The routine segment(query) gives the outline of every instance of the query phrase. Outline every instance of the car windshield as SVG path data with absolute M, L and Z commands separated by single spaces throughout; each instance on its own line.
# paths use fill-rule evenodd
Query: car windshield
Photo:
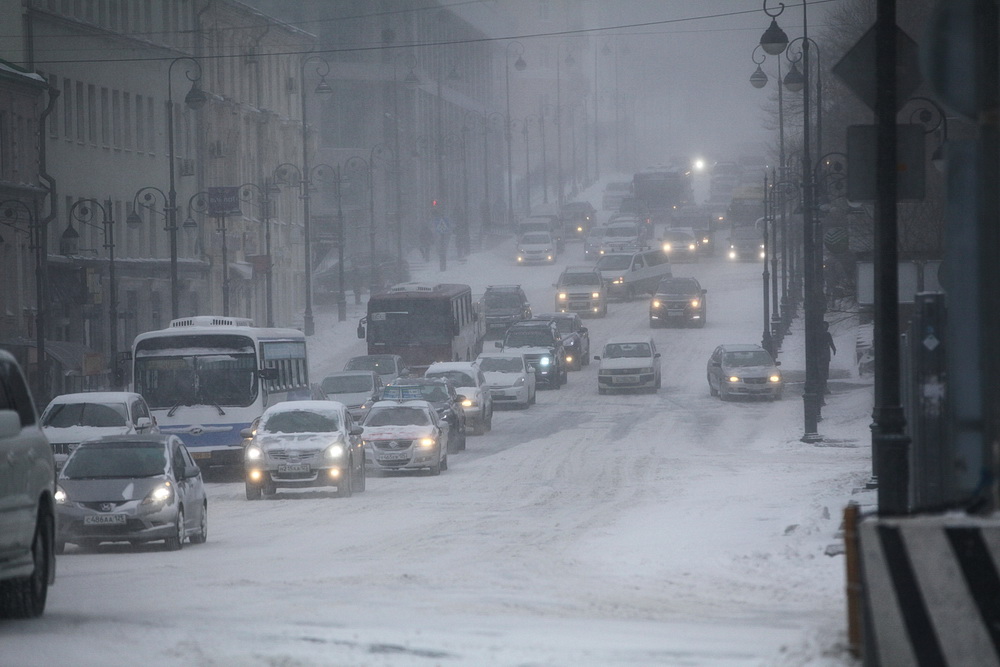
M 679 279 L 669 279 L 661 282 L 656 292 L 663 294 L 681 294 L 685 295 L 694 294 L 699 291 L 697 283 L 691 280 Z
M 411 385 L 389 385 L 383 391 L 381 396 L 385 399 L 394 399 L 398 400 L 413 399 L 425 400 L 431 402 L 446 402 L 450 396 L 447 387 L 434 383 Z
M 146 443 L 124 442 L 105 443 L 86 443 L 78 447 L 66 462 L 61 473 L 62 477 L 69 479 L 104 478 L 133 478 L 150 477 L 164 474 L 166 463 L 165 446 L 158 442 Z
M 436 377 L 446 379 L 456 386 L 475 386 L 476 382 L 472 375 L 463 371 L 454 370 L 440 371 L 429 371 L 425 373 L 425 377 L 431 378 Z
M 571 285 L 599 285 L 601 282 L 601 275 L 592 271 L 578 272 L 577 273 L 567 272 L 563 274 L 559 282 L 563 286 Z
M 606 345 L 604 349 L 604 357 L 609 359 L 622 358 L 638 358 L 651 356 L 650 345 L 644 342 L 637 342 L 635 343 L 616 343 Z
M 637 230 L 632 226 L 618 226 L 616 227 L 609 227 L 605 233 L 605 237 L 616 238 L 628 238 L 637 236 Z
M 521 242 L 523 244 L 536 244 L 538 245 L 551 243 L 551 236 L 546 233 L 531 233 L 523 235 Z
M 596 266 L 600 271 L 609 270 L 622 270 L 627 269 L 631 266 L 632 255 L 604 255 L 597 262 Z
M 431 423 L 427 414 L 422 408 L 402 406 L 388 406 L 384 407 L 375 407 L 370 410 L 364 421 L 364 426 L 377 426 L 406 425 L 425 426 Z
M 374 381 L 372 376 L 364 375 L 344 375 L 342 376 L 329 376 L 323 379 L 321 384 L 322 390 L 328 394 L 359 393 L 374 391 Z
M 547 329 L 524 329 L 513 328 L 508 330 L 504 343 L 504 347 L 550 347 L 552 344 L 552 337 L 550 333 Z
M 103 427 L 124 427 L 127 423 L 127 417 L 126 406 L 121 403 L 98 403 L 83 402 L 75 403 L 54 404 L 44 417 L 42 427 L 64 428 L 78 426 Z
M 749 350 L 747 351 L 737 351 L 725 353 L 723 361 L 724 365 L 730 367 L 740 367 L 771 366 L 773 362 L 769 354 L 764 350 Z
M 349 360 L 344 369 L 345 370 L 371 370 L 381 375 L 390 374 L 395 372 L 395 365 L 392 357 L 384 356 L 369 355 L 367 356 L 355 357 Z
M 519 357 L 509 358 L 511 357 L 480 357 L 479 362 L 481 369 L 485 372 L 493 372 L 516 373 L 522 372 L 524 369 L 523 359 Z
M 497 293 L 488 293 L 485 297 L 485 303 L 488 308 L 503 308 L 516 309 L 521 307 L 522 303 L 520 297 L 515 293 L 506 293 L 501 292 Z
M 258 433 L 276 434 L 281 433 L 320 433 L 335 432 L 339 430 L 339 421 L 334 414 L 324 414 L 303 410 L 286 410 L 266 415 L 258 428 Z

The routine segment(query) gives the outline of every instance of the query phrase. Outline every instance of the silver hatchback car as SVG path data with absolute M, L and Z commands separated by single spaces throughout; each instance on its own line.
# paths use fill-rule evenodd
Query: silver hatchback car
M 711 396 L 717 396 L 722 400 L 728 400 L 736 396 L 768 398 L 772 400 L 780 399 L 783 391 L 783 379 L 777 367 L 781 363 L 774 360 L 766 350 L 755 344 L 725 344 L 717 347 L 710 356 L 707 367 L 707 379 Z
M 58 518 L 57 551 L 62 551 L 68 542 L 87 548 L 95 547 L 102 542 L 128 542 L 135 544 L 162 540 L 168 550 L 180 550 L 188 537 L 193 545 L 207 541 L 208 503 L 201 472 L 178 436 L 166 434 L 151 435 L 110 436 L 81 443 L 71 452 L 57 479 L 56 504 Z

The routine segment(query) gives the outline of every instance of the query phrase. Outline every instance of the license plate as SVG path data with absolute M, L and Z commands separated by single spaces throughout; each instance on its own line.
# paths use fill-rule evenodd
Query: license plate
M 613 384 L 638 384 L 639 378 L 635 376 L 613 376 Z
M 84 525 L 122 525 L 126 524 L 127 518 L 124 514 L 103 514 L 101 515 L 91 515 L 85 516 L 83 521 Z
M 192 458 L 197 459 L 207 459 L 211 458 L 211 452 L 199 452 L 195 451 L 191 452 Z
M 410 454 L 407 452 L 400 452 L 396 453 L 392 453 L 376 454 L 376 460 L 383 461 L 391 461 L 406 460 L 410 458 Z
M 278 467 L 278 473 L 306 473 L 310 472 L 310 468 L 309 464 L 280 464 Z

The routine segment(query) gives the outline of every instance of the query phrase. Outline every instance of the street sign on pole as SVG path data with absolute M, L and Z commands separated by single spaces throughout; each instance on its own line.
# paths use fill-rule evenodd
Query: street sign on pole
M 844 56 L 831 69 L 859 99 L 874 111 L 878 86 L 875 73 L 876 31 L 873 25 Z M 896 33 L 896 102 L 898 111 L 921 83 L 918 53 L 919 48 L 915 41 L 898 27 L 894 26 Z
M 239 205 L 239 187 L 207 187 L 208 195 L 208 213 L 210 217 L 217 218 L 242 215 Z

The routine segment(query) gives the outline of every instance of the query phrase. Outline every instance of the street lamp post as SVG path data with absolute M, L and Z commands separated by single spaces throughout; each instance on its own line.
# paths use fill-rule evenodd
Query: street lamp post
M 265 231 L 265 254 L 267 261 L 265 276 L 265 287 L 266 321 L 268 327 L 274 327 L 273 304 L 273 263 L 271 253 L 271 236 L 270 219 L 272 215 L 272 206 L 273 202 L 270 197 L 276 188 L 269 178 L 265 178 L 263 187 L 253 183 L 247 183 L 239 187 L 241 199 L 249 199 L 251 192 L 256 192 L 261 208 L 261 214 Z
M 118 334 L 118 299 L 115 260 L 114 221 L 111 216 L 112 212 L 112 205 L 109 197 L 103 204 L 94 199 L 83 199 L 76 202 L 69 208 L 67 229 L 61 235 L 60 252 L 64 255 L 75 255 L 78 251 L 79 234 L 72 226 L 73 220 L 102 231 L 105 249 L 108 253 L 108 273 L 109 277 L 108 298 L 108 338 L 108 361 L 111 372 L 111 388 L 116 389 L 121 386 L 119 371 L 117 364 Z M 102 219 L 99 225 L 93 221 L 98 210 L 102 213 Z
M 396 216 L 396 242 L 397 262 L 401 267 L 404 260 L 403 241 L 402 188 L 402 174 L 400 144 L 399 88 L 398 73 L 398 66 L 401 61 L 397 59 L 393 65 L 393 81 L 394 85 L 393 100 L 393 114 L 394 124 L 393 143 Z M 419 79 L 414 72 L 415 62 L 415 57 L 409 55 L 407 63 L 409 70 L 403 81 L 404 85 L 412 88 L 419 84 Z
M 557 142 L 557 202 L 561 210 L 564 201 L 564 183 L 562 157 L 562 129 L 561 84 L 561 53 L 562 43 L 558 43 L 557 47 L 556 70 L 556 100 L 554 121 L 556 126 Z M 571 67 L 574 63 L 572 55 L 568 54 L 566 57 L 566 64 Z
M 513 179 L 512 168 L 512 123 L 510 99 L 510 62 L 511 48 L 516 46 L 517 58 L 514 65 L 517 71 L 524 71 L 527 65 L 523 58 L 524 49 L 522 44 L 516 41 L 512 41 L 507 44 L 505 51 L 506 114 L 505 119 L 505 137 L 507 153 L 507 188 L 508 192 L 507 203 L 507 225 L 513 225 L 513 188 L 512 183 Z
M 316 72 L 321 78 L 314 92 L 324 98 L 333 94 L 332 88 L 326 83 L 326 76 L 329 72 L 329 62 L 317 55 L 307 55 L 300 60 L 300 103 L 301 107 L 302 163 L 300 187 L 300 197 L 303 203 L 304 262 L 305 278 L 305 304 L 303 328 L 305 335 L 312 336 L 315 330 L 312 305 L 312 275 L 310 189 L 309 177 L 310 173 L 309 163 L 307 109 L 305 89 L 306 67 L 311 62 L 316 64 Z M 338 321 L 346 321 L 346 303 L 342 298 L 338 303 Z M 341 296 L 344 289 L 341 285 Z
M 46 345 L 45 334 L 47 326 L 45 313 L 47 309 L 46 302 L 47 297 L 46 254 L 44 250 L 44 224 L 38 219 L 37 202 L 33 201 L 32 207 L 17 199 L 10 199 L 0 202 L 0 222 L 18 232 L 29 234 L 29 247 L 35 254 L 36 311 L 35 324 L 37 364 L 37 375 L 35 379 L 35 386 L 39 397 L 47 399 L 49 387 L 47 376 Z M 28 230 L 22 230 L 16 225 L 20 218 L 20 213 L 24 214 L 28 222 Z
M 523 119 L 522 130 L 524 142 L 525 158 L 525 217 L 530 216 L 531 206 L 531 186 L 530 163 L 529 126 L 532 116 L 528 115 Z
M 172 89 L 172 72 L 174 65 L 180 62 L 186 62 L 185 76 L 193 85 L 185 97 L 185 105 L 192 110 L 202 109 L 208 98 L 198 85 L 202 75 L 200 61 L 191 57 L 184 56 L 173 59 L 168 68 L 168 94 L 166 105 L 168 132 L 169 185 L 166 208 L 167 220 L 166 228 L 170 239 L 170 270 L 172 319 L 179 318 L 178 246 L 177 241 L 177 212 L 175 178 L 175 164 L 174 119 Z
M 545 115 L 547 111 L 555 109 L 552 105 L 544 104 L 540 104 L 539 112 L 538 116 L 539 120 L 541 147 L 542 176 L 543 198 L 543 203 L 548 204 L 548 188 L 547 165 L 547 154 L 545 132 Z
M 802 163 L 803 203 L 803 264 L 805 320 L 805 355 L 806 375 L 803 396 L 804 427 L 803 442 L 817 442 L 822 439 L 817 432 L 822 398 L 820 394 L 819 347 L 821 340 L 822 314 L 818 300 L 814 215 L 814 190 L 811 153 L 811 120 L 809 79 L 811 75 L 809 54 L 811 41 L 808 37 L 808 29 L 806 0 L 803 0 L 803 34 L 800 60 L 803 64 L 803 72 L 799 73 L 795 65 L 785 78 L 785 84 L 791 88 L 799 76 L 802 80 L 803 104 L 803 140 Z M 763 10 L 773 21 L 761 38 L 760 43 L 765 52 L 771 55 L 780 55 L 790 45 L 787 36 L 777 24 L 776 17 L 783 12 L 785 5 L 779 2 L 779 9 L 773 13 L 767 10 L 767 0 L 764 0 Z M 793 73 L 798 73 L 798 77 L 792 77 Z
M 770 277 L 768 267 L 768 257 L 769 247 L 768 230 L 771 212 L 768 205 L 769 201 L 769 181 L 765 172 L 764 181 L 764 215 L 762 219 L 763 223 L 763 260 L 762 281 L 763 329 L 761 346 L 774 358 L 777 356 L 770 328 L 770 312 L 769 289 Z

